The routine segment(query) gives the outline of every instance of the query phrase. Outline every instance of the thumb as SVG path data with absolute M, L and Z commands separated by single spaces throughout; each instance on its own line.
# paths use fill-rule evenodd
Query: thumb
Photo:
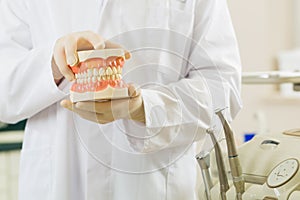
M 134 84 L 129 84 L 128 88 L 128 92 L 131 99 L 132 98 L 136 97 L 140 95 L 140 89 L 133 85 Z
M 73 110 L 73 103 L 71 101 L 67 100 L 62 100 L 60 103 L 61 106 L 69 110 Z

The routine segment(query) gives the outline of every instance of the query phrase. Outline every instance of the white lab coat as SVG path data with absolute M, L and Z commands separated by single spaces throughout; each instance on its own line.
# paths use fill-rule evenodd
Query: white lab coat
M 196 189 L 196 167 L 194 141 L 205 141 L 205 129 L 218 123 L 213 114 L 216 108 L 229 107 L 228 118 L 234 117 L 241 107 L 239 92 L 240 86 L 240 63 L 236 40 L 225 0 L 106 0 L 102 1 L 88 0 L 2 0 L 0 11 L 0 94 L 0 121 L 13 122 L 28 118 L 21 158 L 19 196 L 20 200 L 82 200 L 86 199 L 123 200 L 191 200 L 198 199 Z M 68 92 L 71 84 L 64 80 L 58 87 L 54 83 L 51 71 L 52 50 L 56 40 L 60 37 L 71 32 L 91 30 L 100 34 L 105 38 L 121 44 L 131 51 L 133 56 L 124 68 L 124 79 L 128 82 L 134 82 L 141 86 L 146 116 L 146 125 L 126 120 L 119 120 L 113 123 L 102 125 L 87 121 L 60 106 L 59 101 L 68 97 Z

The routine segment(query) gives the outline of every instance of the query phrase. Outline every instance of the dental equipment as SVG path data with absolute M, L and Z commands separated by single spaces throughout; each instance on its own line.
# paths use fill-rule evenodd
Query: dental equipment
M 205 190 L 206 200 L 211 200 L 211 193 L 210 191 L 213 186 L 213 185 L 210 172 L 210 155 L 208 152 L 207 154 L 203 153 L 199 153 L 196 157 L 196 158 L 201 169 L 201 173 L 202 175 L 205 188 Z
M 96 100 L 106 100 L 124 98 L 129 98 L 128 90 L 127 86 L 122 79 L 122 69 L 125 63 L 126 58 L 126 52 L 122 49 L 103 49 L 99 50 L 79 51 L 78 54 L 79 62 L 76 66 L 70 67 L 75 75 L 76 80 L 71 89 L 70 94 L 70 98 L 72 102 Z
M 236 199 L 238 200 L 242 200 L 242 196 L 245 191 L 245 184 L 244 180 L 242 176 L 242 171 L 236 148 L 234 137 L 234 134 L 232 129 L 222 113 L 223 109 L 216 111 L 217 116 L 219 117 L 222 123 L 226 139 L 229 163 L 231 171 L 234 186 L 236 190 Z
M 220 191 L 221 199 L 223 200 L 227 200 L 226 193 L 229 189 L 230 188 L 228 182 L 225 165 L 224 162 L 221 149 L 219 144 L 214 134 L 214 130 L 212 129 L 208 129 L 205 131 L 209 134 L 214 145 L 216 161 L 217 165 L 219 178 L 220 186 Z

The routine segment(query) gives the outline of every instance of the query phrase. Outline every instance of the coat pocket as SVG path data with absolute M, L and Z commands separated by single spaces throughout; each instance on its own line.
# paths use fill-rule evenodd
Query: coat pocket
M 40 199 L 46 200 L 50 198 L 51 176 L 51 155 L 50 148 L 42 148 L 44 149 L 24 150 L 21 151 L 20 171 L 19 182 L 19 200 L 42 200 Z

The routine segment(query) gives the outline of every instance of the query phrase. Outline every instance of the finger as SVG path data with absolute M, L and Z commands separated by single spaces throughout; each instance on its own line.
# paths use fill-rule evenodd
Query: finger
M 72 67 L 76 66 L 78 63 L 79 62 L 77 52 L 77 39 L 73 36 L 70 36 L 66 37 L 64 46 L 65 50 L 65 54 L 67 62 L 68 65 Z
M 122 49 L 124 48 L 120 45 L 116 43 L 114 43 L 108 40 L 105 41 L 105 45 L 106 47 L 105 48 L 109 49 L 122 48 Z
M 68 100 L 64 100 L 60 102 L 61 106 L 77 114 L 84 119 L 86 119 L 86 120 L 102 124 L 108 123 L 113 121 L 112 119 L 108 117 L 104 117 L 104 115 L 102 114 L 98 114 L 98 113 L 81 110 L 76 108 L 75 104 L 74 104 Z
M 112 42 L 108 40 L 106 40 L 105 43 L 105 48 L 108 49 L 120 48 L 124 50 L 125 51 L 125 55 L 124 55 L 126 60 L 130 59 L 131 57 L 131 56 L 130 52 L 125 49 L 125 48 L 118 44 Z
M 67 100 L 62 100 L 60 103 L 61 106 L 67 109 L 72 110 L 73 106 L 73 103 L 71 101 Z
M 125 59 L 128 60 L 131 58 L 131 53 L 126 50 L 125 51 Z
M 129 96 L 132 98 L 136 97 L 140 95 L 140 89 L 138 88 L 133 84 L 129 84 L 128 89 Z
M 129 100 L 127 99 L 116 99 L 116 100 L 97 102 L 89 101 L 83 102 L 79 102 L 75 104 L 76 108 L 82 110 L 91 112 L 95 112 L 101 114 L 106 114 L 114 112 L 112 110 L 115 112 L 119 110 L 123 110 L 128 106 Z M 136 88 L 133 84 L 130 84 L 128 88 L 129 95 L 131 98 L 135 98 L 139 96 L 140 94 L 140 89 Z
M 105 41 L 100 35 L 90 31 L 85 31 L 87 32 L 81 32 L 77 33 L 78 39 L 79 40 L 85 40 L 89 42 L 94 48 L 95 49 L 104 49 L 106 45 Z
M 111 101 L 95 102 L 90 101 L 88 102 L 79 102 L 75 105 L 77 109 L 83 110 L 91 112 L 95 112 L 101 114 L 107 113 L 111 113 Z
M 82 118 L 87 120 L 90 121 L 97 123 L 103 124 L 111 122 L 112 121 L 110 121 L 106 119 L 104 119 L 103 115 L 91 112 L 79 110 L 80 109 L 73 108 L 73 110 L 72 111 L 77 114 Z
M 91 112 L 93 112 L 104 115 L 104 117 L 107 117 L 112 116 L 113 119 L 117 119 L 122 118 L 128 115 L 129 111 L 129 99 L 120 99 L 118 100 L 114 100 L 103 102 L 79 102 L 75 105 L 77 109 L 86 111 Z
M 53 55 L 54 61 L 62 75 L 65 77 L 66 77 L 67 80 L 72 81 L 75 79 L 74 75 L 71 69 L 69 68 L 65 57 L 66 57 L 64 48 L 61 42 L 58 42 L 54 49 Z
M 77 50 L 81 50 L 101 49 L 105 48 L 105 43 L 103 38 L 99 35 L 95 33 L 88 31 L 84 32 L 81 32 L 73 34 L 68 35 L 65 39 L 65 45 L 64 43 L 65 48 L 65 52 L 67 60 L 68 65 L 72 67 L 78 64 L 79 60 L 78 59 Z
M 60 80 L 64 77 L 60 71 L 54 59 L 54 57 L 53 55 L 51 62 L 51 64 L 53 76 L 56 81 L 59 80 Z

